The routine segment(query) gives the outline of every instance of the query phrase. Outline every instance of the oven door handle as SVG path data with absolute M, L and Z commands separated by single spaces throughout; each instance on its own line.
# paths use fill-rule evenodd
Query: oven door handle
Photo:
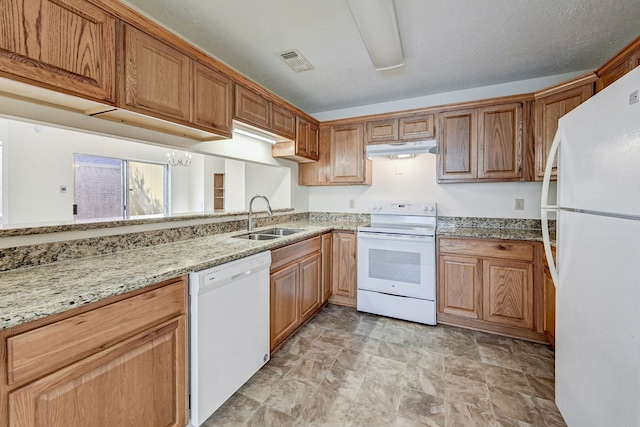
M 359 239 L 364 239 L 394 241 L 407 241 L 419 243 L 428 243 L 435 242 L 435 238 L 431 236 L 411 236 L 394 234 L 384 233 L 375 233 L 359 231 L 357 235 Z

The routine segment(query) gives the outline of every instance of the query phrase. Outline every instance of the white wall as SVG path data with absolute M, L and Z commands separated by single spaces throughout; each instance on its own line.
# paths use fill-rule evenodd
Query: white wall
M 245 204 L 245 163 L 243 162 L 229 159 L 225 159 L 225 167 L 224 171 L 225 175 L 225 210 L 230 212 L 237 211 L 247 211 L 247 208 Z
M 413 200 L 434 201 L 438 203 L 438 214 L 445 216 L 467 216 L 517 218 L 540 218 L 540 205 L 541 183 L 481 183 L 437 184 L 436 179 L 437 164 L 435 155 L 422 155 L 412 159 L 393 160 L 377 159 L 373 162 L 372 186 L 310 187 L 309 211 L 319 211 L 368 213 L 371 202 L 385 200 Z M 525 209 L 519 212 L 514 209 L 515 198 L 525 199 Z M 349 202 L 352 198 L 355 202 L 355 209 L 349 209 Z
M 245 206 L 248 206 L 251 198 L 258 194 L 266 196 L 270 203 L 271 209 L 291 208 L 291 202 L 290 198 L 291 190 L 291 170 L 269 166 L 250 163 L 247 163 L 245 169 Z M 260 210 L 264 210 L 265 206 L 264 201 L 256 201 L 253 209 Z

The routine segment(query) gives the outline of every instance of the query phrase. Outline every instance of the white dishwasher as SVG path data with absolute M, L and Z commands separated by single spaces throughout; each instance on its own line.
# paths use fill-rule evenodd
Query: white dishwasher
M 189 274 L 190 304 L 190 379 L 191 425 L 199 426 L 268 361 L 270 356 L 269 275 L 271 253 L 267 251 L 208 269 Z

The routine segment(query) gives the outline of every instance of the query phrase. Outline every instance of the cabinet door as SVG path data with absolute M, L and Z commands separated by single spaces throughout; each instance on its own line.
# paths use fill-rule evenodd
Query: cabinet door
M 551 345 L 555 347 L 555 318 L 556 304 L 555 300 L 556 294 L 556 290 L 549 270 L 545 267 L 543 276 L 544 288 L 544 332 Z
M 426 139 L 434 138 L 435 134 L 434 127 L 434 114 L 424 114 L 413 116 L 399 118 L 399 139 L 403 141 Z
M 116 21 L 111 15 L 83 0 L 67 0 L 63 1 L 47 0 L 8 0 L 0 2 L 0 20 L 2 27 L 0 34 L 0 73 L 6 76 L 85 98 L 100 101 L 115 102 L 115 52 L 116 42 L 115 33 Z
M 609 61 L 597 70 L 597 74 L 599 78 L 596 84 L 596 91 L 599 92 L 629 72 L 640 65 L 640 37 L 638 37 L 634 40 Z
M 334 183 L 357 183 L 365 181 L 364 160 L 365 153 L 364 146 L 363 124 L 360 123 L 337 126 L 332 126 L 330 130 L 329 155 L 330 157 L 330 181 Z
M 356 290 L 357 285 L 356 280 L 356 237 L 355 233 L 347 232 L 333 232 L 333 267 L 332 290 L 333 296 L 343 297 L 350 300 L 355 306 Z
M 439 118 L 439 133 L 438 138 L 439 156 L 438 181 L 475 179 L 478 177 L 477 164 L 477 111 L 473 109 L 452 111 L 440 113 Z
M 484 320 L 500 324 L 525 328 L 529 329 L 533 328 L 533 264 L 517 262 L 507 260 L 485 259 L 483 263 L 483 292 L 484 296 L 483 307 L 483 316 Z
M 231 137 L 232 119 L 232 81 L 228 78 L 215 71 L 205 66 L 194 61 L 193 80 L 193 91 L 192 122 L 197 125 L 213 130 L 222 135 Z
M 296 116 L 291 112 L 277 105 L 273 104 L 271 106 L 271 130 L 291 140 L 295 139 L 296 135 Z
M 523 131 L 522 120 L 522 103 L 504 105 L 481 108 L 478 111 L 478 177 L 482 178 L 506 180 L 511 179 L 519 180 L 522 176 L 522 135 Z
M 126 40 L 125 49 L 125 105 L 135 110 L 141 110 L 154 116 L 176 118 L 187 122 L 190 118 L 190 100 L 189 96 L 191 84 L 190 75 L 190 58 L 173 48 L 131 26 L 127 26 L 125 36 Z
M 300 322 L 300 316 L 298 298 L 299 300 L 299 263 L 296 262 L 271 274 L 270 285 L 270 330 L 271 348 L 272 350 L 286 338 L 291 333 L 296 329 Z
M 270 129 L 271 123 L 271 104 L 267 99 L 256 93 L 237 84 L 235 86 L 235 95 L 234 114 L 237 119 L 243 122 L 260 127 L 264 129 Z
M 366 122 L 366 143 L 371 144 L 392 142 L 398 140 L 398 119 L 387 119 L 383 120 L 371 121 Z
M 310 149 L 309 145 L 310 139 L 310 122 L 302 118 L 298 117 L 296 119 L 296 145 L 295 154 L 302 157 L 308 158 L 310 154 Z
M 326 303 L 331 295 L 332 291 L 332 261 L 333 249 L 332 244 L 333 242 L 332 237 L 332 233 L 327 233 L 322 236 L 321 258 L 322 266 L 322 303 Z
M 321 276 L 322 270 L 320 253 L 316 253 L 301 261 L 299 265 L 300 273 L 300 290 L 301 312 L 301 321 L 303 322 L 313 314 L 322 304 L 322 285 Z
M 308 158 L 312 160 L 319 160 L 320 153 L 319 132 L 319 127 L 311 122 L 310 124 L 309 130 L 308 145 L 308 154 L 309 154 Z
M 482 267 L 481 262 L 478 258 L 472 257 L 448 255 L 440 255 L 439 259 L 438 274 L 438 311 L 444 313 L 476 319 L 482 318 L 482 301 L 481 297 L 482 287 Z
M 186 316 L 182 315 L 165 323 L 147 329 L 135 336 L 15 390 L 9 393 L 9 418 L 11 427 L 30 427 L 45 426 L 58 427 L 115 426 L 134 425 L 183 427 L 187 423 L 186 396 Z
M 535 120 L 536 124 L 535 145 L 535 168 L 537 180 L 542 180 L 544 176 L 544 171 L 550 148 L 556 133 L 559 119 L 564 115 L 588 99 L 593 95 L 593 81 L 585 84 L 575 87 L 544 97 L 535 100 Z M 556 169 L 556 163 L 555 161 L 551 177 L 556 178 L 557 174 Z

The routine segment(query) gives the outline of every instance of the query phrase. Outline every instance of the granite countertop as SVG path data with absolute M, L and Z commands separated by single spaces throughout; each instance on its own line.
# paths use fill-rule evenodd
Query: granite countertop
M 438 226 L 436 234 L 440 236 L 453 237 L 463 237 L 485 239 L 519 240 L 532 241 L 537 241 L 542 242 L 542 231 L 538 229 L 525 229 L 503 228 L 469 227 Z
M 237 231 L 172 243 L 163 244 L 101 256 L 89 257 L 0 273 L 0 330 L 15 326 L 133 290 L 138 289 L 192 272 L 201 270 L 264 251 L 273 249 L 334 230 L 356 231 L 358 223 L 346 221 L 341 222 L 301 221 L 280 224 L 276 227 L 302 229 L 302 232 L 272 240 L 258 241 L 233 238 L 247 231 Z M 255 231 L 273 227 L 258 227 Z

